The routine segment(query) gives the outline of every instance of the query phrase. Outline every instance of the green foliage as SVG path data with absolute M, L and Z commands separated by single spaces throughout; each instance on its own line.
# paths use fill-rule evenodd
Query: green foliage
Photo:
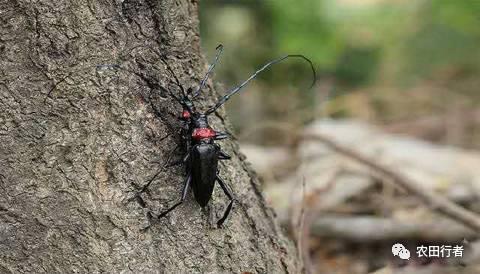
M 270 11 L 271 17 L 271 26 L 272 44 L 277 52 L 300 52 L 315 60 L 317 64 L 325 68 L 330 67 L 334 65 L 343 48 L 343 41 L 338 32 L 335 31 L 335 23 L 327 18 L 326 13 L 326 8 L 324 1 L 312 0 L 295 1 L 285 0 L 269 0 L 264 2 L 264 8 Z
M 406 57 L 406 61 L 404 75 L 412 77 L 428 77 L 438 72 L 446 69 L 457 70 L 462 70 L 466 69 L 477 74 L 480 72 L 480 49 L 479 51 L 480 40 L 480 1 L 473 0 L 462 1 L 458 1 L 438 0 L 440 1 L 432 1 L 430 5 L 425 5 L 419 10 L 418 15 L 423 19 L 418 23 L 417 30 L 405 36 L 406 43 L 403 50 Z
M 445 26 L 468 36 L 474 36 L 478 37 L 480 34 L 480 28 L 478 27 L 480 23 L 480 1 L 476 0 L 464 0 L 460 1 L 442 0 L 435 1 L 432 1 L 430 11 L 428 9 L 428 5 L 426 8 L 425 13 L 431 12 L 432 16 L 432 21 L 443 24 Z
M 365 0 L 299 0 L 225 1 L 202 1 L 201 31 L 205 48 L 211 57 L 216 44 L 221 41 L 225 42 L 226 52 L 218 71 L 219 78 L 230 85 L 237 83 L 266 61 L 286 53 L 301 53 L 312 59 L 318 68 L 321 82 L 326 78 L 333 79 L 335 84 L 331 89 L 331 101 L 359 92 L 365 93 L 371 103 L 370 107 L 380 120 L 384 117 L 401 117 L 415 113 L 425 114 L 445 109 L 456 100 L 468 101 L 468 107 L 479 107 L 480 61 L 480 0 L 415 0 L 411 1 Z M 309 79 L 308 69 L 300 62 L 288 61 L 261 75 L 256 83 L 268 113 L 282 113 L 293 104 L 277 98 L 291 98 L 300 106 L 314 107 L 314 95 L 304 93 Z M 366 108 L 343 98 L 335 104 L 335 113 L 344 115 L 358 113 L 351 107 Z M 338 106 L 339 102 L 345 103 L 344 108 Z M 420 109 L 413 113 L 410 108 Z
M 364 85 L 371 82 L 376 74 L 379 58 L 379 50 L 372 48 L 351 48 L 344 51 L 343 55 L 339 59 L 334 74 L 340 83 L 344 83 L 348 86 Z

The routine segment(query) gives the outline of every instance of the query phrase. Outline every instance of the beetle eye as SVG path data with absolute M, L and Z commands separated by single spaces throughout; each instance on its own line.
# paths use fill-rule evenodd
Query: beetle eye
M 182 118 L 185 119 L 189 119 L 191 117 L 191 113 L 187 110 L 184 110 L 182 113 Z

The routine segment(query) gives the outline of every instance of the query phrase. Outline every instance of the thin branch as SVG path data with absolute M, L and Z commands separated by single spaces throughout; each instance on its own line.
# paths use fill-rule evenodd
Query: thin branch
M 476 233 L 458 222 L 449 219 L 441 218 L 435 218 L 427 220 L 417 220 L 410 222 L 393 218 L 389 218 L 372 216 L 354 216 L 334 214 L 327 214 L 315 219 L 311 227 L 311 234 L 315 236 L 319 236 L 332 239 L 332 238 L 364 243 L 384 241 L 413 240 L 412 239 L 424 242 L 453 242 L 465 239 L 472 239 L 477 237 Z
M 308 274 L 312 273 L 312 265 L 309 254 L 308 239 L 309 236 L 308 233 L 309 228 L 306 228 L 305 223 L 306 225 L 306 200 L 305 202 L 306 195 L 305 191 L 306 185 L 306 181 L 304 176 L 302 179 L 302 199 L 300 212 L 299 217 L 297 224 L 298 229 L 297 240 L 297 247 L 300 254 L 301 258 L 304 263 L 305 273 Z
M 319 201 L 321 201 L 321 196 L 331 189 L 336 181 L 342 170 L 338 169 L 333 173 L 324 186 L 314 189 L 312 193 L 307 198 L 305 191 L 306 182 L 305 178 L 302 178 L 302 199 L 300 207 L 300 211 L 297 223 L 294 227 L 298 230 L 296 237 L 298 251 L 304 264 L 305 272 L 306 274 L 315 273 L 310 255 L 310 250 L 309 241 L 311 233 L 311 227 L 312 227 L 316 217 L 321 209 Z
M 316 133 L 314 134 L 304 134 L 302 138 L 321 142 L 337 152 L 362 164 L 381 174 L 386 177 L 390 178 L 393 182 L 406 190 L 410 193 L 415 195 L 422 199 L 430 208 L 465 225 L 480 234 L 480 216 L 474 212 L 470 211 L 431 191 L 420 187 L 421 184 L 410 179 L 398 173 L 379 163 L 337 143 L 326 136 Z

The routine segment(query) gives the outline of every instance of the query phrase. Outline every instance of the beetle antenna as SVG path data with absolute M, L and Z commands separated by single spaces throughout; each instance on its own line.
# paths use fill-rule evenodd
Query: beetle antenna
M 220 44 L 216 47 L 216 55 L 214 60 L 210 66 L 209 67 L 206 74 L 205 75 L 196 91 L 193 94 L 192 99 L 196 98 L 199 94 L 202 88 L 204 87 L 209 76 L 215 67 L 218 62 L 220 56 L 223 50 L 223 46 L 224 45 Z
M 227 94 L 220 98 L 216 104 L 208 109 L 205 113 L 205 115 L 209 115 L 215 111 L 227 101 L 229 100 L 229 98 L 237 93 L 247 84 L 252 80 L 260 73 L 269 67 L 284 60 L 288 58 L 300 58 L 306 61 L 310 64 L 313 74 L 313 81 L 309 89 L 315 85 L 316 79 L 316 72 L 312 61 L 306 57 L 302 55 L 285 55 L 285 56 L 275 59 L 267 63 L 253 74 L 246 80 L 238 86 L 228 91 L 227 90 Z

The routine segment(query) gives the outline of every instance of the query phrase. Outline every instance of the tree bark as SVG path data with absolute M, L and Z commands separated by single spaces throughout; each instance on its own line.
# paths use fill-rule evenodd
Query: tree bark
M 301 267 L 292 244 L 283 236 L 271 210 L 265 204 L 258 181 L 243 159 L 234 140 L 220 142 L 224 150 L 233 156 L 231 161 L 223 161 L 219 168 L 222 176 L 230 186 L 238 199 L 229 218 L 222 229 L 216 229 L 215 222 L 221 216 L 228 201 L 218 186 L 208 207 L 203 211 L 189 194 L 186 202 L 165 218 L 157 219 L 157 215 L 179 200 L 185 173 L 184 167 L 163 169 L 172 148 L 180 142 L 178 118 L 181 108 L 168 94 L 167 90 L 180 93 L 175 77 L 183 87 L 196 86 L 206 70 L 206 64 L 200 53 L 197 9 L 198 1 L 174 0 L 153 1 L 69 0 L 0 0 L 0 273 L 298 273 Z M 210 82 L 196 105 L 201 108 L 212 104 L 217 96 Z M 211 125 L 218 130 L 225 130 L 227 122 L 221 110 L 210 117 Z

